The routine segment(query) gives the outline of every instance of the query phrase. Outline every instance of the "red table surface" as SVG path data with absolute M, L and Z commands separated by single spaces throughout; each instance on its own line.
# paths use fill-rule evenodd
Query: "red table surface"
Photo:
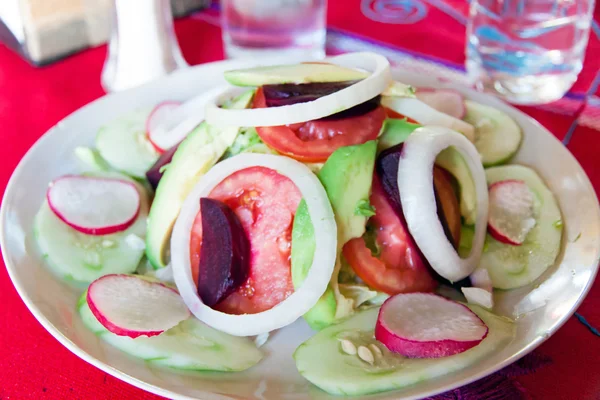
M 9 279 L 5 268 L 0 268 L 0 291 L 3 297 L 0 312 L 0 399 L 154 399 L 158 397 L 139 390 L 100 371 L 73 355 L 48 334 L 25 307 Z M 43 133 L 67 115 L 104 94 L 100 84 L 100 75 L 106 52 L 105 46 L 87 50 L 44 68 L 34 68 L 0 44 L 0 163 L 0 190 L 3 194 L 10 175 L 23 155 Z M 441 71 L 463 74 L 466 3 L 458 0 L 434 1 L 405 1 L 419 12 L 408 10 L 391 23 L 375 12 L 377 3 L 385 0 L 330 1 L 328 15 L 328 51 L 333 53 L 368 48 L 384 51 L 393 58 L 397 55 L 400 65 L 408 58 L 426 61 Z M 573 316 L 557 333 L 550 338 L 531 356 L 504 373 L 484 382 L 495 389 L 494 399 L 532 398 L 537 399 L 600 399 L 600 337 Z M 600 144 L 600 100 L 598 86 L 600 79 L 600 30 L 595 22 L 592 32 L 585 65 L 578 81 L 564 99 L 547 106 L 521 108 L 542 123 L 564 142 L 586 170 L 596 189 L 600 188 L 600 171 L 596 149 Z M 217 16 L 219 10 L 214 9 L 177 21 L 175 27 L 182 51 L 190 64 L 199 64 L 223 59 L 223 53 Z M 600 287 L 596 283 L 577 312 L 593 326 L 600 326 Z M 453 391 L 439 398 L 447 399 L 493 398 L 476 391 L 468 392 Z M 600 13 L 596 8 L 596 21 L 600 20 Z

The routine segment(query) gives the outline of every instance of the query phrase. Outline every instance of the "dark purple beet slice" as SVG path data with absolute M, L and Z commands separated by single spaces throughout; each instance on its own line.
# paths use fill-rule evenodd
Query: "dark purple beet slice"
M 382 152 L 378 157 L 376 161 L 376 172 L 379 177 L 387 199 L 397 215 L 404 222 L 404 217 L 402 209 L 397 181 L 398 167 L 399 162 L 402 151 L 403 145 L 402 143 Z
M 148 181 L 153 189 L 156 190 L 159 182 L 162 177 L 163 173 L 161 170 L 166 164 L 170 163 L 179 145 L 179 143 L 163 153 L 158 159 L 152 167 L 146 172 L 146 176 Z
M 317 83 L 295 84 L 285 84 L 263 85 L 262 87 L 266 102 L 268 107 L 275 107 L 307 102 L 315 100 L 319 98 L 337 92 L 357 82 L 355 81 L 345 81 L 343 82 Z M 372 99 L 349 109 L 343 111 L 321 119 L 323 120 L 332 120 L 363 115 L 373 110 L 380 105 L 380 96 L 377 96 Z
M 262 86 L 266 101 L 268 107 L 293 104 L 312 101 L 324 96 L 331 94 L 348 87 L 357 82 L 355 81 L 345 81 L 343 82 L 317 83 L 295 84 L 274 84 Z
M 387 199 L 402 223 L 405 230 L 409 232 L 403 213 L 398 186 L 397 182 L 398 170 L 398 166 L 402 151 L 403 145 L 402 143 L 383 151 L 378 157 L 376 161 L 376 172 L 379 177 Z M 451 282 L 441 276 L 430 267 L 431 274 L 439 281 L 457 288 L 471 286 L 469 277 L 457 282 Z M 436 202 L 441 223 L 448 238 L 453 243 L 451 232 L 447 224 L 445 216 L 434 188 L 434 192 L 436 195 Z M 419 250 L 420 255 L 426 262 L 426 259 Z
M 202 224 L 202 244 L 200 254 L 198 282 L 197 283 L 198 293 L 203 302 L 210 307 L 214 306 L 234 291 L 247 280 L 250 261 L 250 248 L 247 236 L 239 220 L 233 211 L 225 204 L 217 200 L 206 198 L 200 198 L 200 205 Z

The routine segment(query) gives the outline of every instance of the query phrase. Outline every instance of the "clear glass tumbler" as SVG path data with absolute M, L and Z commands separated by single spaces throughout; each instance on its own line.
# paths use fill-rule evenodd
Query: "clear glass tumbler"
M 494 93 L 515 104 L 538 104 L 547 103 L 561 98 L 572 86 L 582 68 L 587 45 L 594 7 L 594 0 L 472 0 L 467 34 L 466 65 L 469 76 L 478 89 Z
M 326 20 L 326 10 L 327 0 L 221 0 L 221 12 L 223 35 L 226 56 L 230 58 L 242 58 L 272 56 L 282 56 L 314 58 L 322 58 L 325 54 Z

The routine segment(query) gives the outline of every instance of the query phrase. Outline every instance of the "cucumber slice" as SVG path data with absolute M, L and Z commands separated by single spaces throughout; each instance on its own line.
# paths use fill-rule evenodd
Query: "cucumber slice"
M 136 184 L 141 194 L 142 198 L 139 216 L 136 220 L 127 230 L 110 235 L 96 236 L 81 233 L 70 227 L 60 220 L 51 210 L 45 200 L 34 219 L 34 236 L 43 257 L 53 272 L 63 279 L 76 285 L 88 284 L 104 275 L 114 273 L 130 273 L 135 271 L 144 254 L 144 240 L 149 204 L 148 196 L 145 191 L 140 185 Z M 122 174 L 112 173 L 89 173 L 94 176 L 124 178 Z
M 486 247 L 479 265 L 488 269 L 494 288 L 507 289 L 520 287 L 529 284 L 539 277 L 549 267 L 553 265 L 560 250 L 563 227 L 555 221 L 561 221 L 561 212 L 553 195 L 536 172 L 527 167 L 516 165 L 510 165 L 487 169 L 486 174 L 488 185 L 507 179 L 516 179 L 524 181 L 535 196 L 534 207 L 534 217 L 537 223 L 527 235 L 523 244 L 519 246 L 515 246 L 498 242 L 488 234 L 486 238 Z
M 489 329 L 488 335 L 480 344 L 465 352 L 444 358 L 432 359 L 409 359 L 389 351 L 373 337 L 374 327 L 378 316 L 379 308 L 374 308 L 363 311 L 340 323 L 326 328 L 298 347 L 294 354 L 298 371 L 309 381 L 329 393 L 336 395 L 363 395 L 402 388 L 423 381 L 436 378 L 461 369 L 475 363 L 510 342 L 515 334 L 514 324 L 506 318 L 499 317 L 477 306 L 468 305 L 486 324 Z M 373 356 L 375 361 L 372 365 L 360 359 L 357 354 L 349 354 L 343 350 L 341 340 L 350 341 L 354 348 L 365 346 Z
M 173 225 L 179 213 L 182 204 L 192 188 L 203 175 L 219 161 L 226 151 L 234 142 L 238 134 L 239 128 L 231 127 L 221 129 L 202 123 L 185 138 L 179 146 L 159 183 L 148 219 L 148 232 L 146 246 L 146 256 L 154 268 L 161 268 L 167 265 L 167 252 Z M 241 109 L 246 108 L 253 98 L 253 91 L 249 91 L 232 100 L 228 107 L 235 109 Z
M 98 150 L 92 148 L 86 147 L 78 147 L 74 149 L 74 153 L 79 163 L 82 170 L 87 171 L 97 172 L 106 171 L 110 171 L 111 169 L 110 165 L 102 158 Z
M 476 131 L 475 145 L 482 157 L 482 162 L 485 167 L 493 166 L 504 163 L 511 159 L 518 150 L 522 139 L 522 133 L 521 129 L 515 121 L 505 113 L 495 108 L 487 106 L 469 100 L 465 100 L 466 112 L 464 120 L 475 127 Z
M 185 370 L 240 371 L 250 368 L 259 362 L 263 356 L 260 350 L 247 338 L 232 336 L 209 327 L 193 317 L 189 318 L 173 328 L 157 336 L 132 338 L 113 334 L 101 325 L 92 313 L 87 303 L 85 292 L 78 304 L 78 310 L 85 326 L 107 343 L 128 354 L 144 360 L 152 365 Z
M 145 126 L 147 118 L 152 110 L 150 109 L 140 109 L 120 117 L 101 127 L 96 137 L 96 147 L 102 158 L 113 168 L 126 174 L 136 178 L 145 179 L 145 172 L 150 169 L 159 157 L 159 155 L 147 138 Z

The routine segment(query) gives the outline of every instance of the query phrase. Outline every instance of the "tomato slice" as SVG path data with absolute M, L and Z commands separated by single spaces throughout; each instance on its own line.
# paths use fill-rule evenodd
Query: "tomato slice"
M 433 173 L 434 186 L 438 203 L 438 215 L 449 239 L 453 244 L 456 249 L 460 243 L 461 225 L 461 218 L 459 200 L 452 184 L 452 175 L 448 172 L 440 167 L 434 166 Z
M 391 109 L 386 107 L 385 110 L 386 114 L 388 118 L 399 119 L 406 119 L 408 123 L 419 124 L 418 122 L 399 113 Z
M 361 115 L 337 119 L 333 118 L 320 119 L 298 124 L 272 127 L 257 127 L 257 133 L 266 144 L 279 152 L 295 159 L 306 162 L 323 162 L 337 149 L 344 146 L 360 144 L 376 139 L 386 117 L 385 110 L 381 105 L 373 110 Z M 267 108 L 265 97 L 262 88 L 258 88 L 254 99 L 253 108 Z
M 373 234 L 374 244 L 379 253 L 379 257 L 375 257 L 363 238 L 354 238 L 343 246 L 343 255 L 358 276 L 370 287 L 392 295 L 400 293 L 433 291 L 437 285 L 422 257 L 414 241 L 405 229 L 400 219 L 394 212 L 387 200 L 377 176 L 374 176 L 373 187 L 370 199 L 371 204 L 377 212 L 368 222 L 368 228 Z
M 224 202 L 235 212 L 249 238 L 251 253 L 248 279 L 241 287 L 218 304 L 214 308 L 220 311 L 231 314 L 251 314 L 268 310 L 287 298 L 294 291 L 291 276 L 291 234 L 294 215 L 302 196 L 299 190 L 291 180 L 271 169 L 263 167 L 251 167 L 236 172 L 226 178 L 211 191 L 209 197 Z M 202 239 L 202 219 L 199 211 L 193 225 L 190 243 L 191 262 L 194 281 L 197 281 Z

